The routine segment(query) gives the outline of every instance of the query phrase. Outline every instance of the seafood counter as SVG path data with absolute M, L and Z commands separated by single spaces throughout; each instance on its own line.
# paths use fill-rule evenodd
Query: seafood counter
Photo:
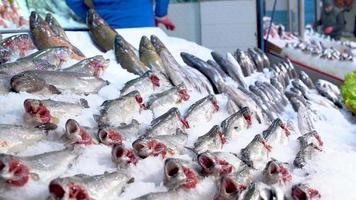
M 292 199 L 355 199 L 356 195 L 352 192 L 356 177 L 353 172 L 356 161 L 356 121 L 344 107 L 338 87 L 324 80 L 312 81 L 305 72 L 296 73 L 293 64 L 287 60 L 280 63 L 271 63 L 266 55 L 259 49 L 238 50 L 223 55 L 182 39 L 169 37 L 157 28 L 124 29 L 113 30 L 91 9 L 87 20 L 89 32 L 64 32 L 59 24 L 44 20 L 35 11 L 30 15 L 30 33 L 5 35 L 1 42 L 0 93 L 0 199 L 74 199 L 78 200 L 101 199 Z

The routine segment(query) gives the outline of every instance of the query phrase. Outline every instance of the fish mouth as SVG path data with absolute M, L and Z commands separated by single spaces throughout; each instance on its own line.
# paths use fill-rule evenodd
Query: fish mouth
M 73 119 L 69 119 L 66 123 L 65 128 L 66 126 L 66 131 L 67 137 L 73 145 L 75 143 L 79 144 L 83 144 L 88 145 L 93 143 L 91 135 L 88 132 L 88 131 L 80 127 L 78 123 L 74 120 Z
M 225 178 L 222 183 L 222 185 L 224 193 L 228 194 L 232 194 L 238 192 L 238 187 L 236 183 L 230 178 Z
M 215 161 L 213 159 L 206 155 L 202 154 L 198 156 L 198 160 L 199 164 L 203 169 L 204 173 L 208 174 L 212 174 L 215 167 Z
M 171 177 L 176 177 L 178 176 L 180 171 L 180 167 L 179 167 L 178 163 L 175 162 L 171 160 L 169 160 L 167 161 L 165 166 L 166 176 Z
M 140 158 L 144 159 L 148 157 L 150 155 L 148 151 L 149 151 L 146 145 L 147 144 L 145 144 L 140 141 L 135 141 L 132 145 L 133 148 L 136 153 Z
M 103 129 L 98 132 L 98 137 L 100 142 L 106 145 L 121 144 L 122 142 L 125 138 L 117 131 L 110 129 Z
M 132 150 L 126 149 L 124 145 L 122 144 L 115 144 L 112 149 L 112 160 L 115 162 L 125 164 L 132 164 L 136 165 L 138 161 L 135 155 Z
M 12 185 L 10 186 L 20 187 L 24 186 L 29 181 L 30 175 L 30 171 L 28 167 L 20 162 L 19 160 L 13 159 L 9 159 L 8 165 L 7 165 L 2 161 L 0 159 L 0 179 L 4 180 L 6 184 Z
M 52 121 L 52 117 L 49 110 L 41 101 L 35 100 L 26 99 L 24 102 L 24 107 L 26 112 L 38 122 L 43 123 L 49 123 Z
M 165 157 L 167 153 L 167 149 L 166 145 L 154 139 L 153 139 L 146 142 L 142 142 L 138 141 L 133 143 L 133 148 L 140 158 L 144 158 L 143 159 L 151 155 L 155 156 L 162 155 L 163 159 Z
M 49 189 L 50 195 L 56 199 L 62 199 L 68 196 L 70 200 L 90 200 L 89 194 L 88 194 L 87 190 L 80 186 L 74 183 L 70 183 L 66 185 L 62 185 L 62 184 L 56 182 L 52 182 L 51 184 L 50 182 Z

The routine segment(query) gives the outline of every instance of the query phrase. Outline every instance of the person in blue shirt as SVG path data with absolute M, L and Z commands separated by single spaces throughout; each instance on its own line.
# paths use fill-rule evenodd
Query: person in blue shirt
M 153 0 L 66 0 L 67 5 L 85 22 L 87 12 L 90 8 L 94 8 L 99 15 L 111 26 L 114 28 L 122 28 L 145 27 L 150 27 L 157 26 L 162 23 L 168 30 L 174 30 L 175 26 L 173 22 L 168 18 L 168 8 L 169 0 L 155 0 L 155 7 L 153 10 Z

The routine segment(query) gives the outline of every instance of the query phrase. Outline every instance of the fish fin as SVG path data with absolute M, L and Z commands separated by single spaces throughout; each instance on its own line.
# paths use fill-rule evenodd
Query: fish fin
M 82 98 L 80 98 L 80 105 L 81 105 L 85 108 L 90 108 L 89 105 L 88 101 L 86 99 Z
M 61 94 L 61 92 L 53 85 L 48 85 L 47 88 L 52 94 Z
M 50 131 L 48 130 L 53 130 L 57 129 L 58 126 L 56 124 L 52 123 L 43 123 L 45 124 L 41 124 L 34 127 L 37 128 L 41 130 Z
M 36 173 L 30 173 L 30 176 L 33 181 L 39 181 L 40 180 L 40 176 Z

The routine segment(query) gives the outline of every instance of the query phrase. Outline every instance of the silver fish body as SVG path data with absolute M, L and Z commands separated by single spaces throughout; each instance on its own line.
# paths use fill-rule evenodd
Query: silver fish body
M 220 127 L 217 125 L 216 125 L 212 127 L 212 128 L 209 132 L 199 137 L 198 138 L 194 144 L 194 146 L 193 150 L 198 154 L 204 152 L 208 150 L 214 151 L 218 151 L 222 149 L 223 145 L 227 142 L 226 141 L 224 134 L 221 131 Z
M 96 56 L 84 59 L 73 65 L 67 68 L 63 69 L 63 71 L 76 72 L 88 74 L 93 76 L 100 77 L 108 66 L 109 66 L 110 61 L 109 59 L 105 59 L 102 55 L 98 55 Z
M 100 128 L 97 134 L 98 141 L 106 145 L 119 144 L 120 144 L 124 141 L 133 142 L 133 140 L 139 136 L 141 125 L 137 120 L 133 119 L 129 124 L 123 124 L 119 126 L 105 126 Z
M 241 160 L 245 162 L 248 166 L 257 169 L 262 168 L 267 162 L 269 158 L 269 151 L 270 153 L 272 147 L 265 140 L 262 135 L 258 134 L 253 138 L 253 139 L 245 148 L 241 149 L 240 155 L 239 156 Z
M 262 200 L 260 199 L 267 200 L 271 199 L 276 200 L 284 200 L 285 198 L 285 196 L 282 190 L 279 188 L 278 187 L 265 185 L 266 184 L 259 182 L 257 182 L 250 185 L 245 194 L 241 199 L 248 200 Z
M 10 82 L 11 76 L 9 75 L 0 73 L 0 95 L 8 94 L 9 93 L 11 89 Z
M 293 162 L 294 166 L 298 168 L 303 168 L 309 160 L 311 160 L 313 156 L 314 156 L 316 152 L 320 151 L 320 150 L 317 145 L 316 147 L 314 144 L 309 144 L 309 145 L 301 147 L 300 151 L 297 153 L 296 157 Z
M 299 78 L 305 85 L 309 87 L 309 89 L 314 89 L 315 87 L 314 83 L 313 82 L 309 76 L 308 74 L 303 71 L 300 71 L 299 74 L 298 78 L 299 76 Z
M 286 125 L 278 118 L 272 122 L 272 123 L 262 134 L 267 143 L 272 144 L 279 144 L 277 145 L 283 144 L 287 144 L 289 140 L 289 135 L 291 134 Z
M 248 129 L 252 123 L 252 115 L 248 107 L 244 107 L 237 112 L 233 114 L 223 121 L 222 120 L 221 127 L 222 131 L 228 141 L 232 139 L 234 135 L 239 134 L 244 130 Z
M 327 81 L 318 79 L 315 83 L 315 86 L 317 90 L 320 94 L 328 99 L 332 102 L 338 107 L 341 108 L 343 107 L 339 97 L 340 96 L 340 92 L 339 88 L 335 85 Z

